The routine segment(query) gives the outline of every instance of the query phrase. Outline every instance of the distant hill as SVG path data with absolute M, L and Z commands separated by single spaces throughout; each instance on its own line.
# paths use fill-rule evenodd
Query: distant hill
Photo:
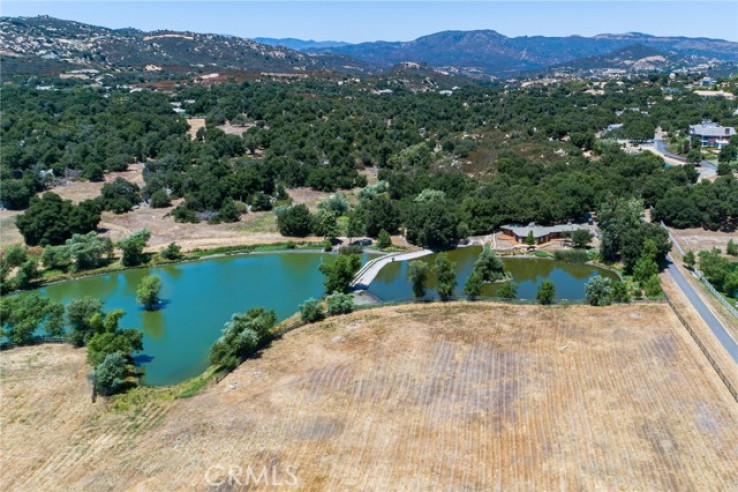
M 44 16 L 37 17 L 0 18 L 0 59 L 3 75 L 48 73 L 53 74 L 81 68 L 90 68 L 117 71 L 151 71 L 205 73 L 228 69 L 251 72 L 304 73 L 327 71 L 367 75 L 383 72 L 393 74 L 393 68 L 419 64 L 427 75 L 464 76 L 482 80 L 551 71 L 589 75 L 616 72 L 662 71 L 678 67 L 703 67 L 738 63 L 738 43 L 706 38 L 662 37 L 639 33 L 605 34 L 589 37 L 576 36 L 560 37 L 530 36 L 508 37 L 492 30 L 439 32 L 407 42 L 376 42 L 353 44 L 329 41 L 259 38 L 259 42 L 234 36 L 163 30 L 146 32 L 135 29 L 111 29 Z M 415 68 L 408 73 L 416 78 L 420 72 Z
M 146 32 L 130 28 L 117 30 L 43 16 L 38 17 L 0 18 L 0 51 L 4 74 L 56 72 L 73 68 L 86 68 L 116 70 L 164 69 L 178 71 L 210 71 L 227 68 L 247 71 L 288 72 L 306 72 L 316 70 L 326 70 L 362 73 L 371 68 L 362 62 L 348 59 L 344 54 L 316 53 L 306 54 L 281 46 L 272 46 L 233 36 L 162 30 Z
M 639 33 L 615 34 L 604 34 L 592 37 L 573 36 L 563 37 L 528 36 L 511 38 L 492 30 L 446 31 L 421 37 L 409 42 L 374 42 L 326 48 L 322 52 L 339 53 L 383 67 L 390 67 L 404 61 L 421 62 L 438 68 L 473 76 L 509 76 L 531 71 L 543 70 L 553 66 L 562 66 L 575 61 L 604 55 L 636 45 L 653 49 L 693 64 L 709 62 L 738 62 L 738 43 L 706 38 L 660 37 Z
M 258 37 L 253 39 L 253 41 L 263 44 L 273 46 L 283 46 L 297 51 L 301 51 L 339 47 L 349 45 L 350 43 L 335 41 L 324 41 L 304 40 L 293 38 L 276 38 Z

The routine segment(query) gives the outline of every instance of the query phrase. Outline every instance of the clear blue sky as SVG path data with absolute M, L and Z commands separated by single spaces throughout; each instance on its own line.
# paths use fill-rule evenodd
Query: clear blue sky
M 380 40 L 410 40 L 423 35 L 444 30 L 493 29 L 509 36 L 532 35 L 588 35 L 634 31 L 660 35 L 702 36 L 738 41 L 738 2 L 734 0 L 716 1 L 656 1 L 638 2 L 603 0 L 577 1 L 410 1 L 400 2 L 326 1 L 204 1 L 200 0 L 158 1 L 130 0 L 126 2 L 105 0 L 68 2 L 62 1 L 2 0 L 2 15 L 11 16 L 44 14 L 113 28 L 134 27 L 145 30 L 167 29 L 230 34 L 245 37 L 291 37 L 322 40 L 339 40 L 353 42 Z

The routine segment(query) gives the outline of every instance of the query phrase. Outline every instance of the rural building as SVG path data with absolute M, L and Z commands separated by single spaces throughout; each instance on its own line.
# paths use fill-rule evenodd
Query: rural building
M 691 136 L 699 138 L 703 147 L 711 147 L 720 149 L 729 143 L 732 136 L 737 134 L 735 128 L 731 127 L 724 127 L 710 121 L 704 121 L 698 125 L 690 125 L 688 133 Z
M 718 82 L 714 79 L 709 77 L 704 77 L 699 81 L 699 85 L 702 87 L 712 87 Z
M 551 226 L 542 226 L 531 223 L 526 226 L 510 225 L 505 225 L 501 226 L 502 233 L 513 238 L 518 243 L 525 244 L 527 237 L 532 233 L 536 245 L 548 242 L 555 239 L 561 239 L 578 230 L 587 230 L 594 234 L 596 228 L 594 225 L 586 224 L 574 224 L 570 223 Z

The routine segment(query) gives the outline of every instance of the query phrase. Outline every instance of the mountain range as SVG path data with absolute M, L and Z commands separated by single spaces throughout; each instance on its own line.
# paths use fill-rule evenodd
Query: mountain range
M 560 37 L 532 36 L 508 37 L 492 30 L 460 31 L 444 31 L 406 42 L 381 41 L 352 44 L 330 41 L 263 38 L 252 40 L 234 36 L 165 30 L 146 32 L 131 28 L 112 29 L 44 16 L 32 17 L 0 17 L 0 60 L 4 74 L 59 73 L 72 69 L 87 68 L 123 71 L 153 70 L 183 72 L 229 69 L 252 72 L 302 73 L 326 71 L 368 74 L 384 72 L 410 62 L 429 67 L 431 71 L 486 80 L 548 71 L 587 72 L 617 70 L 622 72 L 659 71 L 681 67 L 703 67 L 738 63 L 738 43 L 715 39 L 655 36 L 641 33 L 605 34 L 589 37 L 576 36 Z

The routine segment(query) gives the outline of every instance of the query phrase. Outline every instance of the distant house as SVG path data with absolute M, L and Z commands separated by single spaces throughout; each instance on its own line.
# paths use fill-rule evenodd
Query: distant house
M 711 121 L 704 121 L 698 125 L 690 125 L 688 131 L 689 135 L 700 139 L 702 147 L 710 147 L 720 149 L 729 143 L 732 136 L 737 134 L 735 128 L 731 127 L 723 127 Z
M 605 131 L 605 133 L 608 133 L 619 129 L 623 127 L 623 124 L 619 123 L 615 123 L 617 124 L 612 124 L 608 125 Z
M 714 86 L 717 82 L 715 79 L 708 77 L 703 77 L 699 82 L 700 87 L 707 87 L 709 88 Z
M 555 239 L 561 239 L 578 230 L 587 230 L 594 232 L 595 226 L 587 224 L 565 224 L 550 226 L 542 226 L 531 223 L 526 226 L 512 225 L 505 225 L 501 226 L 502 233 L 513 238 L 518 243 L 524 244 L 531 233 L 536 245 L 548 242 Z

